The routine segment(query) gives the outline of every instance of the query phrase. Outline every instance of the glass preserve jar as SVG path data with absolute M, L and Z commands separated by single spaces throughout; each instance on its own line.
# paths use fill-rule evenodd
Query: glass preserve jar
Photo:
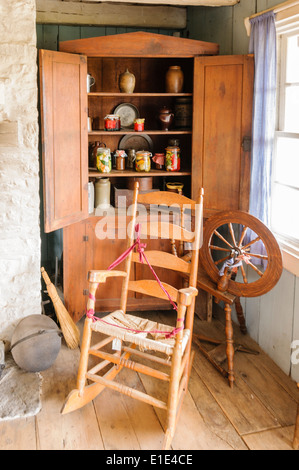
M 116 170 L 125 170 L 125 159 L 127 156 L 125 150 L 116 150 L 114 154 L 115 158 L 115 164 Z
M 97 170 L 101 173 L 107 173 L 111 172 L 111 157 L 110 148 L 100 147 L 97 149 L 96 162 L 96 166 Z
M 120 118 L 118 115 L 112 114 L 110 115 L 105 116 L 104 121 L 104 126 L 106 131 L 116 131 L 120 130 Z
M 151 168 L 151 162 L 150 158 L 153 154 L 147 151 L 142 150 L 136 152 L 135 167 L 136 171 L 139 172 L 149 172 Z
M 179 171 L 180 169 L 180 148 L 177 146 L 169 146 L 164 150 L 166 150 L 165 163 L 165 169 L 168 171 Z

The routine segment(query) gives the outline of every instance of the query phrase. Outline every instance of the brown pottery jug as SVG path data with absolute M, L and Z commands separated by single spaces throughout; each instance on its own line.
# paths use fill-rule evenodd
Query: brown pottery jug
M 165 82 L 166 92 L 169 93 L 178 93 L 182 92 L 183 88 L 184 80 L 184 76 L 183 71 L 182 71 L 180 66 L 170 66 L 167 72 L 166 71 Z
M 119 76 L 119 87 L 121 92 L 126 93 L 133 93 L 135 88 L 135 78 L 134 74 L 130 73 L 127 67 L 126 71 Z
M 164 106 L 159 110 L 158 119 L 161 129 L 167 131 L 170 129 L 174 119 L 174 115 L 170 109 L 166 106 Z

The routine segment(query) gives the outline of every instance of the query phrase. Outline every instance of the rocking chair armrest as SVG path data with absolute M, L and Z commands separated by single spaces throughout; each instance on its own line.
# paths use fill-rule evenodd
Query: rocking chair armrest
M 105 283 L 107 278 L 110 277 L 126 277 L 127 273 L 124 271 L 120 271 L 112 270 L 114 271 L 104 270 L 92 270 L 88 272 L 88 281 L 94 283 Z
M 189 288 L 183 288 L 178 291 L 178 303 L 187 307 L 187 306 L 191 305 L 192 302 L 194 297 L 195 297 L 198 295 L 198 291 L 196 288 L 192 287 L 187 287 Z

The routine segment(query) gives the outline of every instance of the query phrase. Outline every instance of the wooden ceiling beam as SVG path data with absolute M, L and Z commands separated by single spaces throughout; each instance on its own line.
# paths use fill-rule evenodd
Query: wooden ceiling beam
M 140 4 L 166 5 L 189 6 L 207 6 L 211 7 L 228 6 L 232 6 L 240 2 L 240 0 L 131 0 L 131 3 Z M 130 1 L 126 0 L 104 0 L 108 3 L 130 3 Z M 99 3 L 99 0 L 86 0 L 90 3 Z M 84 2 L 85 0 L 74 0 L 77 1 Z
M 85 3 L 80 1 L 40 0 L 36 0 L 36 22 L 40 24 L 53 24 L 101 26 L 117 26 L 159 28 L 176 29 L 182 29 L 186 28 L 187 22 L 187 15 L 186 8 L 175 6 L 141 5 L 104 3 L 94 2 Z

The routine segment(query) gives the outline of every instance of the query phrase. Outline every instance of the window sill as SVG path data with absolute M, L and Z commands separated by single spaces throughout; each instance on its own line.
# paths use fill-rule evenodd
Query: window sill
M 294 275 L 299 277 L 299 256 L 295 255 L 295 254 L 288 251 L 285 248 L 281 247 L 282 253 L 283 264 L 283 268 L 285 269 Z
M 273 233 L 280 247 L 282 255 L 282 261 L 284 270 L 285 269 L 299 278 L 299 249 L 298 244 L 291 243 L 293 241 L 288 241 L 280 235 L 273 230 Z

